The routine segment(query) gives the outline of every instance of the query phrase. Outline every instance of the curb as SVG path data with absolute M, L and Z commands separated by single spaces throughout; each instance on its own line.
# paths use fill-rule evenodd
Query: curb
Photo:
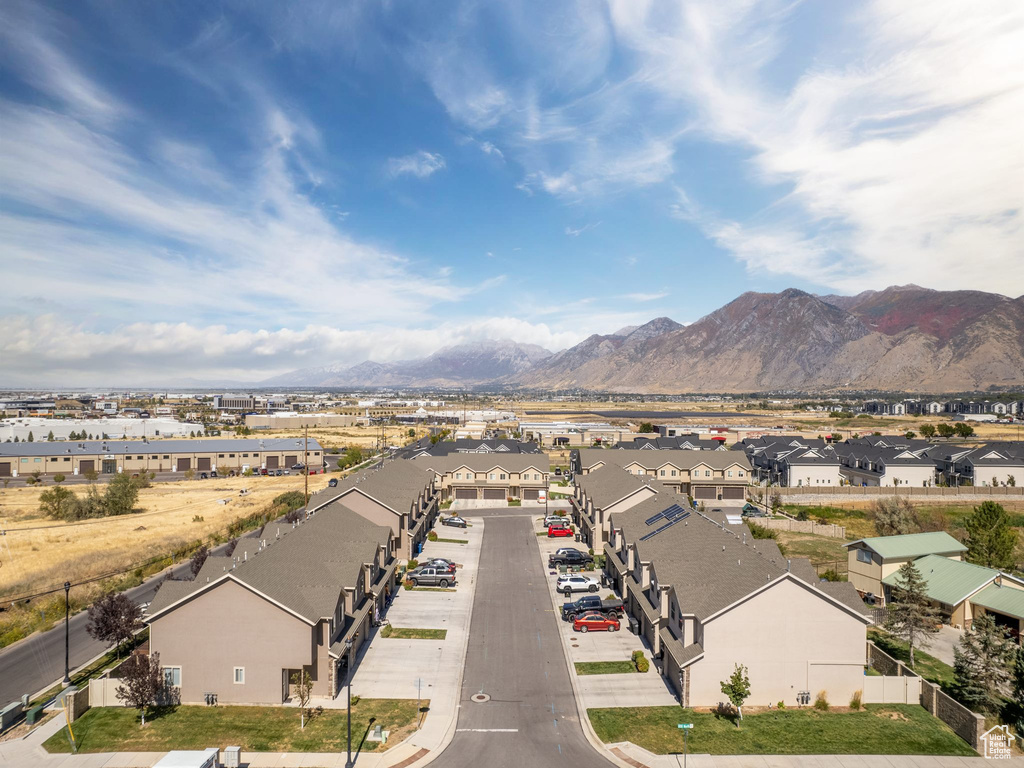
M 569 652 L 564 635 L 559 628 L 558 634 L 563 650 L 563 658 L 565 662 L 573 691 L 574 701 L 578 718 L 581 724 L 584 735 L 594 749 L 612 763 L 620 768 L 635 768 L 635 764 L 628 763 L 618 756 L 602 741 L 597 736 L 586 712 L 582 707 L 581 696 L 574 666 L 571 662 Z M 560 606 L 555 603 L 555 596 L 549 591 L 549 598 L 552 603 L 556 619 L 560 621 Z

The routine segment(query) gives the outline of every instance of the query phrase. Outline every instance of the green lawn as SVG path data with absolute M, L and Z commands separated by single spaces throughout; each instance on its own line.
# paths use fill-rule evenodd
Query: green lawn
M 439 537 L 432 540 L 438 542 L 460 544 L 469 544 L 468 540 L 464 539 L 446 538 Z
M 954 680 L 953 668 L 949 665 L 919 649 L 915 648 L 915 666 L 914 671 L 923 678 L 940 686 L 945 692 L 950 693 Z M 871 626 L 868 630 L 868 639 L 874 641 L 879 648 L 894 658 L 909 665 L 909 650 L 906 644 L 889 634 Z
M 444 640 L 446 637 L 447 630 L 443 629 L 405 628 L 393 627 L 387 624 L 382 630 L 381 635 L 386 638 L 399 639 L 417 639 Z
M 904 754 L 976 756 L 975 751 L 941 722 L 918 705 L 868 705 L 864 711 L 823 713 L 812 709 L 778 710 L 747 715 L 738 729 L 730 720 L 709 713 L 684 710 L 674 706 L 661 707 L 590 709 L 588 714 L 598 736 L 605 742 L 630 741 L 657 754 L 669 754 L 683 751 L 683 735 L 677 723 L 694 723 L 689 738 L 689 750 L 694 753 L 727 754 Z
M 618 661 L 582 662 L 575 662 L 575 670 L 578 675 L 590 675 L 611 674 L 632 673 L 636 673 L 636 668 L 632 661 L 626 660 Z
M 139 726 L 138 713 L 132 709 L 113 707 L 91 709 L 72 725 L 80 753 L 104 752 L 165 751 L 175 749 L 194 750 L 216 745 L 239 745 L 245 751 L 300 752 L 343 752 L 346 748 L 346 716 L 343 711 L 327 710 L 300 729 L 300 714 L 298 708 L 221 706 L 215 707 L 179 706 L 147 718 L 145 729 Z M 360 699 L 352 708 L 353 752 L 371 727 L 378 724 L 390 731 L 389 744 L 394 745 L 406 738 L 415 728 L 418 715 L 416 701 L 400 699 Z M 50 752 L 61 753 L 71 752 L 67 737 L 63 728 L 42 745 Z M 361 751 L 382 750 L 380 743 L 366 742 L 361 744 Z M 429 702 L 424 699 L 420 707 L 425 709 Z

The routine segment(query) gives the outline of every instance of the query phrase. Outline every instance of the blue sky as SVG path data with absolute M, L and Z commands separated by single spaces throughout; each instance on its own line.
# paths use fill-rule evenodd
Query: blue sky
M 1016 296 L 1024 291 L 1024 141 L 1024 7 L 1018 2 L 870 2 L 855 4 L 728 1 L 407 2 L 4 3 L 0 10 L 0 254 L 4 275 L 0 384 L 132 384 L 191 378 L 257 380 L 302 366 L 415 357 L 459 341 L 506 337 L 555 349 L 661 315 L 690 323 L 750 289 L 849 293 L 910 282 L 936 288 L 973 288 Z

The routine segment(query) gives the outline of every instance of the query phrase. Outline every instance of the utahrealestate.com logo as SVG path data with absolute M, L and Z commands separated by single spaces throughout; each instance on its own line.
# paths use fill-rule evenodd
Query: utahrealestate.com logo
M 1010 731 L 1010 727 L 1006 725 L 997 725 L 980 736 L 983 743 L 983 756 L 987 759 L 1011 759 L 1013 737 Z

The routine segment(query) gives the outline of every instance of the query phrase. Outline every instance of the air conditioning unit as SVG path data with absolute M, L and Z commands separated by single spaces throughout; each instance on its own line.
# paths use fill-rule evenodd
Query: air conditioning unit
M 223 764 L 224 768 L 241 768 L 241 748 L 237 746 L 224 747 L 223 754 Z

